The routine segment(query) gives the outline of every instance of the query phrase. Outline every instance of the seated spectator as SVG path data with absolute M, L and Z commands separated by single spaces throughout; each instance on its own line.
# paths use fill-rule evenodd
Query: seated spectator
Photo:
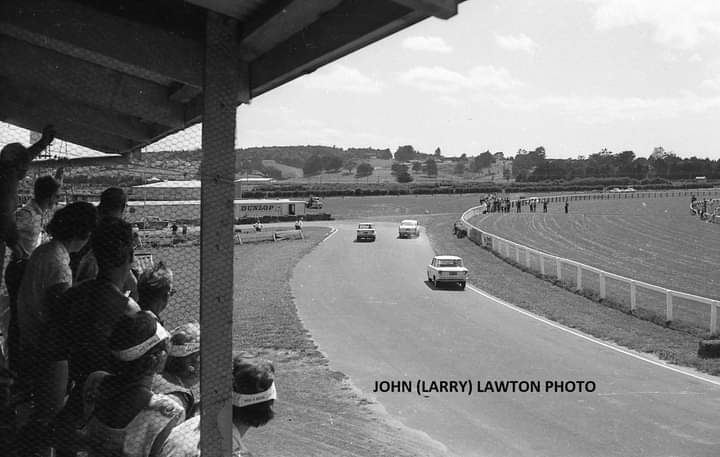
M 165 394 L 175 398 L 185 411 L 185 418 L 193 417 L 198 403 L 192 390 L 199 383 L 200 361 L 200 326 L 196 323 L 188 323 L 174 329 L 171 334 L 167 361 L 163 372 L 155 376 L 152 387 L 153 392 Z
M 259 218 L 258 218 L 254 224 L 253 226 L 256 232 L 258 232 L 262 231 L 263 227 L 263 225 Z
M 83 413 L 86 424 L 85 431 L 91 456 L 103 456 L 144 457 L 156 455 L 172 429 L 182 421 L 183 409 L 167 395 L 152 393 L 151 386 L 153 377 L 163 369 L 167 355 L 167 341 L 169 334 L 150 313 L 140 312 L 131 316 L 127 316 L 118 321 L 113 330 L 109 340 L 114 362 L 114 375 L 104 371 L 94 372 L 88 377 L 83 389 Z
M 115 187 L 110 187 L 102 192 L 98 209 L 98 215 L 99 219 L 108 218 L 117 218 L 122 219 L 127 206 L 127 196 L 122 189 Z M 85 250 L 80 252 L 74 262 L 75 267 L 73 276 L 75 284 L 85 280 L 97 278 L 98 268 L 96 257 L 92 249 L 92 243 L 89 243 Z M 133 275 L 128 275 L 126 282 L 123 286 L 123 291 L 130 291 L 130 296 L 136 301 L 139 299 L 137 289 L 137 278 Z
M 262 426 L 268 422 L 274 417 L 273 404 L 277 397 L 274 379 L 274 368 L 271 362 L 260 359 L 248 357 L 242 353 L 235 353 L 233 359 L 233 394 L 232 399 L 220 413 L 217 419 L 221 434 L 231 429 L 231 436 L 222 436 L 225 441 L 232 444 L 232 455 L 238 457 L 251 455 L 241 440 L 249 428 Z M 196 416 L 187 420 L 173 429 L 161 451 L 160 457 L 200 457 L 200 417 Z
M 139 304 L 142 310 L 146 310 L 151 311 L 159 320 L 161 312 L 167 307 L 170 297 L 176 292 L 173 288 L 173 273 L 163 262 L 159 262 L 151 269 L 147 269 L 141 273 L 138 279 L 138 286 Z
M 11 368 L 16 368 L 17 362 L 14 352 L 19 353 L 19 344 L 17 308 L 17 296 L 27 261 L 34 250 L 44 241 L 45 230 L 52 210 L 57 204 L 59 197 L 60 183 L 51 176 L 44 176 L 37 179 L 34 184 L 34 197 L 14 213 L 16 220 L 14 242 L 11 246 L 11 258 L 4 275 L 9 298 L 10 316 L 8 331 L 8 363 Z
M 113 327 L 122 318 L 140 311 L 139 305 L 122 290 L 130 271 L 130 266 L 133 256 L 131 227 L 127 222 L 116 218 L 105 218 L 99 222 L 91 237 L 92 250 L 95 254 L 99 270 L 97 278 L 85 281 L 72 287 L 63 294 L 50 311 L 50 323 L 46 337 L 48 356 L 55 363 L 45 374 L 45 380 L 51 385 L 48 389 L 61 395 L 65 395 L 65 388 L 70 380 L 77 387 L 71 391 L 68 403 L 62 413 L 64 424 L 76 424 L 82 416 L 81 410 L 80 391 L 90 373 L 101 370 L 111 372 L 113 367 L 113 361 L 109 346 L 109 338 Z

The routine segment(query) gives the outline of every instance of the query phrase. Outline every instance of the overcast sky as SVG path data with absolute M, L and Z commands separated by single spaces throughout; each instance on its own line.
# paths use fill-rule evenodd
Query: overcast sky
M 445 156 L 476 155 L 486 150 L 514 155 L 519 148 L 530 149 L 543 145 L 549 158 L 572 158 L 606 149 L 616 152 L 630 150 L 645 158 L 659 145 L 681 156 L 720 157 L 720 0 L 469 0 L 460 5 L 459 14 L 449 20 L 428 19 L 257 98 L 238 109 L 238 147 L 311 144 L 395 149 L 405 143 L 430 154 L 439 146 Z M 188 148 L 199 139 L 199 128 L 195 127 L 157 147 Z
M 657 145 L 683 156 L 720 158 L 720 0 L 469 0 L 460 5 L 459 15 L 447 21 L 431 18 L 260 97 L 238 110 L 238 146 L 309 144 L 386 147 L 394 151 L 399 145 L 410 144 L 425 153 L 440 147 L 444 155 L 477 154 L 487 149 L 513 155 L 520 148 L 531 149 L 543 144 L 550 158 L 578 157 L 607 148 L 613 151 L 632 150 L 639 156 L 648 156 Z

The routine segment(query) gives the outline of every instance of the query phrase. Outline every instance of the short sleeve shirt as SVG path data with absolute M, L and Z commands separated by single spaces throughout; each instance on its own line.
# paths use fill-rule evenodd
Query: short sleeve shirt
M 42 340 L 43 326 L 47 323 L 49 315 L 46 300 L 46 289 L 65 282 L 69 287 L 72 283 L 72 274 L 69 263 L 70 259 L 68 251 L 60 241 L 53 240 L 38 247 L 31 255 L 25 270 L 18 294 L 18 320 L 20 327 L 21 343 L 33 346 L 37 346 Z

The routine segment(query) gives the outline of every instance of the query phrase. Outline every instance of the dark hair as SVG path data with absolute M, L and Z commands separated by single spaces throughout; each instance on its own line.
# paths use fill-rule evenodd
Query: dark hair
M 242 353 L 236 353 L 233 358 L 233 388 L 234 392 L 245 394 L 253 394 L 262 392 L 270 388 L 274 381 L 274 367 L 270 361 L 257 358 L 249 358 Z M 243 423 L 254 427 L 258 427 L 267 423 L 274 417 L 273 405 L 275 400 L 268 400 L 263 402 L 243 407 L 233 406 L 233 421 Z
M 65 207 L 61 208 L 55 212 L 47 227 L 47 232 L 55 239 L 62 241 L 69 241 L 75 238 L 80 239 L 87 238 L 90 234 L 95 226 L 97 212 L 95 207 L 90 203 L 81 201 L 72 203 Z
M 0 161 L 6 161 L 10 163 L 15 164 L 19 160 L 19 156 L 27 151 L 26 147 L 20 143 L 14 142 L 16 143 L 10 143 L 3 147 L 3 148 L 0 152 Z
M 144 270 L 139 276 L 137 286 L 140 305 L 144 307 L 144 304 L 153 303 L 157 300 L 166 298 L 172 286 L 172 272 L 162 261 L 153 266 L 153 268 Z
M 132 229 L 130 224 L 121 219 L 113 217 L 103 217 L 99 222 L 92 235 L 91 242 L 91 246 L 97 262 L 99 271 L 103 271 L 120 266 L 129 261 L 132 256 L 133 248 Z
M 36 201 L 41 201 L 46 200 L 51 198 L 53 194 L 57 192 L 60 188 L 60 183 L 51 176 L 42 176 L 37 179 L 34 184 L 34 197 Z
M 114 326 L 108 342 L 110 351 L 119 351 L 127 349 L 142 343 L 154 335 L 158 325 L 161 325 L 154 316 L 146 312 L 141 311 L 131 315 L 122 317 Z M 122 361 L 118 359 L 114 359 L 115 372 L 119 375 L 131 379 L 136 379 L 145 375 L 155 367 L 158 354 L 162 351 L 167 351 L 167 339 L 156 344 L 138 359 L 130 361 Z
M 98 207 L 98 211 L 101 217 L 107 215 L 112 212 L 116 211 L 123 212 L 127 203 L 127 195 L 121 188 L 115 187 L 111 187 L 106 189 L 101 193 L 100 200 Z

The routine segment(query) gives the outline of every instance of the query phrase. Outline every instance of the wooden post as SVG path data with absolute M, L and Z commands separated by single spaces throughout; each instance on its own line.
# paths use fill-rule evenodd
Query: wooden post
M 236 105 L 241 88 L 248 84 L 247 73 L 243 74 L 239 56 L 239 26 L 236 20 L 208 11 L 206 19 L 205 54 L 203 73 L 203 104 L 201 185 L 200 311 L 200 323 L 203 335 L 201 358 L 201 446 L 202 456 L 230 456 L 232 442 L 224 442 L 218 427 L 218 413 L 232 397 L 232 335 L 234 260 L 234 233 L 233 215 L 235 155 Z M 226 436 L 231 437 L 231 424 L 227 424 Z
M 545 255 L 541 254 L 539 256 L 540 267 L 540 271 L 542 276 L 545 276 L 545 269 L 544 256 Z
M 717 332 L 717 305 L 715 304 L 711 304 L 710 329 L 710 334 L 714 336 Z
M 631 311 L 635 310 L 637 306 L 636 299 L 637 292 L 636 289 L 636 285 L 634 281 L 630 281 L 630 307 Z
M 516 243 L 515 247 L 515 251 L 516 263 L 519 264 L 520 264 L 520 250 L 518 245 Z
M 606 298 L 606 286 L 605 275 L 601 273 L 599 275 L 599 290 L 601 300 Z
M 666 321 L 668 322 L 672 322 L 673 318 L 673 305 L 672 294 L 670 290 L 666 290 Z
M 530 255 L 529 249 L 526 248 L 525 252 L 525 256 L 526 266 L 529 270 L 531 266 Z

